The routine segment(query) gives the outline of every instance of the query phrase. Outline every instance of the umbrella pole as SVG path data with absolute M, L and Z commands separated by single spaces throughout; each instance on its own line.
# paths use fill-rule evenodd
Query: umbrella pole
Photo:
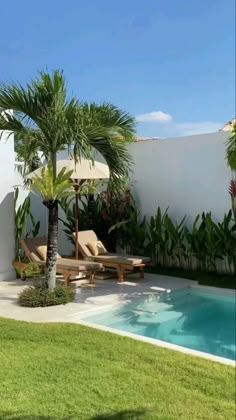
M 79 185 L 75 185 L 74 187 L 75 191 L 75 258 L 78 259 L 78 239 L 79 221 L 79 212 L 78 195 Z
M 85 181 L 86 180 L 81 180 L 79 183 L 77 178 L 74 180 L 75 200 L 75 257 L 78 261 L 79 253 L 78 241 L 79 227 L 79 190 Z

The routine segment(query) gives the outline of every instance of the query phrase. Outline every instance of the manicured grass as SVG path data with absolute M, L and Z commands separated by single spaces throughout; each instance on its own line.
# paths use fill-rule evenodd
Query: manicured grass
M 156 274 L 166 275 L 174 277 L 181 277 L 187 279 L 196 280 L 202 285 L 218 287 L 223 288 L 236 289 L 236 275 L 231 275 L 215 273 L 205 272 L 186 270 L 179 268 L 168 268 L 155 266 L 153 267 L 145 267 L 145 271 Z
M 0 419 L 43 420 L 52 420 L 71 419 L 75 420 L 98 419 L 122 420 L 135 419 L 194 419 L 203 419 L 210 420 L 225 419 L 230 420 L 235 418 L 235 370 L 230 367 L 157 347 L 127 338 L 73 324 L 34 324 L 0 319 Z

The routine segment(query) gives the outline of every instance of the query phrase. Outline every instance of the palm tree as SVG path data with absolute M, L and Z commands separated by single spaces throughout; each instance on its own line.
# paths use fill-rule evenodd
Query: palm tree
M 0 113 L 0 130 L 7 130 L 14 133 L 25 161 L 30 160 L 40 151 L 52 167 L 52 175 L 54 182 L 56 178 L 56 165 L 57 153 L 66 148 L 73 154 L 75 161 L 81 157 L 92 158 L 94 148 L 104 157 L 110 169 L 111 179 L 118 184 L 123 176 L 128 174 L 130 167 L 130 159 L 127 149 L 127 143 L 133 139 L 135 131 L 135 125 L 133 117 L 110 104 L 104 104 L 98 107 L 94 104 L 81 104 L 73 97 L 68 99 L 65 80 L 62 71 L 56 71 L 51 75 L 41 71 L 38 77 L 25 86 L 15 83 L 8 85 L 4 84 L 0 85 L 0 109 L 4 112 Z M 55 266 L 57 251 L 58 197 L 47 195 L 47 200 L 43 203 L 48 207 L 49 213 L 47 255 L 47 277 L 48 285 L 52 290 L 56 285 Z
M 232 172 L 232 178 L 230 182 L 229 192 L 231 197 L 232 203 L 232 208 L 234 215 L 235 221 L 236 219 L 236 124 L 233 124 L 232 128 L 231 129 L 230 135 L 227 141 L 226 146 L 226 158 L 228 165 L 230 168 Z
M 42 168 L 40 175 L 34 176 L 32 180 L 33 188 L 42 198 L 43 202 L 49 210 L 49 224 L 50 233 L 48 233 L 48 256 L 47 260 L 48 282 L 49 291 L 55 288 L 56 269 L 57 249 L 58 231 L 58 202 L 69 196 L 74 195 L 74 190 L 70 178 L 72 174 L 72 171 L 66 171 L 64 167 L 55 178 L 54 177 L 52 164 L 50 160 L 47 167 Z

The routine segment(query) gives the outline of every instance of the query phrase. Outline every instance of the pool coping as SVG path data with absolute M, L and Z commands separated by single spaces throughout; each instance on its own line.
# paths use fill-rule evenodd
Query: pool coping
M 81 325 L 107 332 L 130 338 L 135 340 L 140 341 L 154 345 L 158 347 L 166 348 L 170 350 L 174 350 L 183 353 L 193 356 L 203 358 L 212 361 L 231 366 L 236 368 L 236 361 L 229 359 L 203 352 L 191 349 L 159 340 L 123 331 L 124 330 L 118 330 L 114 328 L 107 327 L 97 324 L 85 321 L 81 319 L 78 323 Z
M 96 308 L 90 309 L 84 313 L 81 313 L 82 317 L 78 319 L 78 323 L 85 326 L 96 329 L 126 337 L 139 341 L 147 343 L 160 347 L 165 348 L 187 354 L 193 356 L 198 357 L 215 362 L 234 367 L 236 367 L 236 361 L 196 350 L 174 344 L 170 343 L 164 341 L 143 336 L 117 329 L 86 321 L 83 319 L 84 315 L 89 313 L 96 312 L 99 314 L 107 311 L 111 305 L 114 309 L 114 304 L 109 304 L 99 310 L 100 309 Z M 201 285 L 197 284 L 193 284 L 188 286 L 188 288 L 199 289 L 210 292 L 214 294 L 223 294 L 229 296 L 236 296 L 236 290 L 218 288 L 214 287 Z M 117 306 L 121 306 L 118 303 Z

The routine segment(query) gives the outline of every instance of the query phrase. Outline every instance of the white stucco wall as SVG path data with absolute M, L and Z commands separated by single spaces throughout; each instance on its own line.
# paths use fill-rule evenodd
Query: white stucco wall
M 160 206 L 163 211 L 169 206 L 169 214 L 176 220 L 181 220 L 186 214 L 188 223 L 191 223 L 198 213 L 210 211 L 216 219 L 222 219 L 223 215 L 229 210 L 231 204 L 228 189 L 231 174 L 225 160 L 225 142 L 228 136 L 227 131 L 214 133 L 174 138 L 146 140 L 134 143 L 128 147 L 134 163 L 130 184 L 140 210 L 141 215 L 146 215 L 148 218 L 156 213 L 157 207 Z M 41 224 L 40 235 L 47 235 L 47 210 L 42 204 L 40 199 L 31 195 L 33 213 L 36 220 L 40 220 Z M 73 250 L 72 246 L 67 240 L 63 230 L 63 225 L 59 221 L 59 252 L 64 255 L 70 255 Z M 22 180 L 16 170 L 12 181 L 6 184 L 5 178 L 7 171 L 1 163 L 0 168 L 0 180 L 4 178 L 4 191 L 12 190 L 12 185 L 22 184 Z M 10 148 L 12 153 L 12 143 L 0 142 L 1 157 L 6 167 L 6 158 L 1 156 L 8 154 Z M 28 192 L 22 189 L 21 190 L 19 203 L 23 201 Z M 64 159 L 68 157 L 68 151 L 58 154 L 58 159 Z M 1 239 L 3 230 L 8 230 L 6 223 L 3 229 L 0 224 Z M 0 260 L 3 252 L 0 247 Z M 11 173 L 9 160 L 8 172 Z M 0 189 L 1 197 L 5 194 Z M 60 211 L 61 218 L 64 212 Z
M 15 254 L 14 223 L 14 171 L 14 148 L 13 135 L 7 141 L 7 133 L 0 133 L 0 281 L 12 279 L 15 277 L 15 272 L 12 267 L 12 262 L 14 258 Z
M 213 216 L 219 219 L 230 209 L 230 197 L 228 191 L 230 173 L 225 160 L 225 142 L 228 136 L 228 132 L 218 132 L 216 133 L 206 134 L 175 138 L 145 140 L 134 143 L 130 146 L 130 152 L 134 162 L 133 171 L 131 178 L 131 186 L 138 203 L 142 215 L 149 217 L 155 214 L 159 205 L 163 211 L 169 206 L 169 213 L 174 219 L 179 220 L 187 214 L 187 220 L 190 224 L 197 214 L 206 211 L 212 211 Z
M 19 188 L 19 196 L 17 202 L 17 206 L 21 205 L 29 194 L 31 201 L 31 210 L 36 222 L 40 220 L 40 225 L 39 236 L 47 236 L 48 220 L 48 210 L 43 204 L 41 198 L 24 187 L 24 181 L 17 167 L 20 164 L 17 162 L 15 166 L 14 177 L 14 186 Z M 63 230 L 64 226 L 60 220 L 59 223 L 58 246 L 58 252 L 62 255 L 71 255 L 73 252 L 73 248 L 72 244 L 68 241 L 66 236 Z M 64 159 L 68 158 L 68 151 L 58 153 L 58 159 Z M 65 217 L 63 211 L 59 207 L 59 217 L 64 220 Z M 29 229 L 31 226 L 30 219 L 29 221 Z
M 14 186 L 19 188 L 19 194 L 17 202 L 17 206 L 22 205 L 26 197 L 29 195 L 31 200 L 31 210 L 36 222 L 40 220 L 40 228 L 39 235 L 44 237 L 47 233 L 47 224 L 48 212 L 46 208 L 42 203 L 42 201 L 40 197 L 35 194 L 33 194 L 30 190 L 25 188 L 24 183 L 24 181 L 20 173 L 17 168 L 17 165 L 15 165 L 14 176 Z M 29 220 L 29 229 L 31 226 L 31 224 Z

